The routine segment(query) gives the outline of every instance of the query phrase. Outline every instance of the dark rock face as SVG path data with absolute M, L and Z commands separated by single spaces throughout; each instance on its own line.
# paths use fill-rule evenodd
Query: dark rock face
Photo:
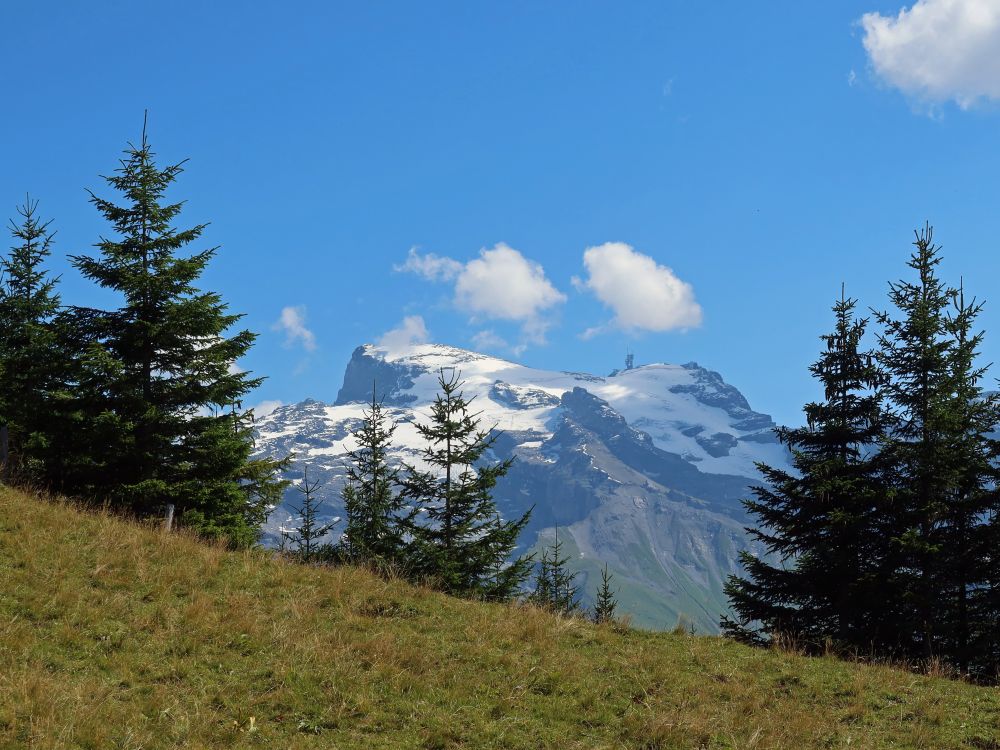
M 742 420 L 733 425 L 735 429 L 747 431 L 762 430 L 769 431 L 774 429 L 775 425 L 770 416 L 763 414 L 755 414 Z
M 730 450 L 738 444 L 737 438 L 729 433 L 718 432 L 708 437 L 700 436 L 696 438 L 697 443 L 710 455 L 714 457 L 720 457 L 729 455 Z
M 294 452 L 293 446 L 326 447 L 331 441 L 340 440 L 346 437 L 360 424 L 360 420 L 342 420 L 331 424 L 326 418 L 327 404 L 313 399 L 307 399 L 301 403 L 282 406 L 275 410 L 271 418 L 285 424 L 294 424 L 297 428 L 288 434 L 269 440 L 269 445 L 275 453 L 284 450 L 285 454 Z
M 386 362 L 384 359 L 368 354 L 363 346 L 355 349 L 346 369 L 343 384 L 338 393 L 335 405 L 354 403 L 371 403 L 374 384 L 377 398 L 382 399 L 384 404 L 394 406 L 406 406 L 416 401 L 416 396 L 402 392 L 413 386 L 413 378 L 422 373 L 420 368 Z
M 748 442 L 764 444 L 777 444 L 781 442 L 773 430 L 769 430 L 749 435 L 742 436 L 739 440 L 742 442 Z
M 743 477 L 704 473 L 678 455 L 657 448 L 647 434 L 629 427 L 624 419 L 604 401 L 581 388 L 576 388 L 563 396 L 562 402 L 565 410 L 559 426 L 550 442 L 557 443 L 563 448 L 579 449 L 581 442 L 578 436 L 585 432 L 600 440 L 611 455 L 634 471 L 659 483 L 691 495 L 709 498 L 723 510 L 742 516 L 739 500 L 745 495 L 748 480 Z
M 726 605 L 722 585 L 729 574 L 737 571 L 737 553 L 749 547 L 741 529 L 747 520 L 740 501 L 746 494 L 748 481 L 746 477 L 705 474 L 680 457 L 657 448 L 645 433 L 634 429 L 604 401 L 579 387 L 563 395 L 561 412 L 551 437 L 536 450 L 520 452 L 509 473 L 497 486 L 498 504 L 506 516 L 534 509 L 524 539 L 553 528 L 570 529 L 581 559 L 570 562 L 583 576 L 596 575 L 592 560 L 604 561 L 617 568 L 619 580 L 649 592 L 625 605 L 636 615 L 638 623 L 648 627 L 670 627 L 682 611 L 704 631 L 713 632 Z
M 560 404 L 559 398 L 539 389 L 534 389 L 511 385 L 502 381 L 496 381 L 488 392 L 491 399 L 510 408 L 519 410 Z
M 696 362 L 690 362 L 682 366 L 691 372 L 695 382 L 687 385 L 676 385 L 670 388 L 671 392 L 691 394 L 702 403 L 722 409 L 732 417 L 741 421 L 734 424 L 735 428 L 744 431 L 763 430 L 773 428 L 774 424 L 770 417 L 753 411 L 749 403 L 740 391 L 733 386 L 725 382 L 719 373 L 702 368 Z
M 630 430 L 624 418 L 610 407 L 606 402 L 580 387 L 576 387 L 564 394 L 561 400 L 562 405 L 573 415 L 574 420 L 582 426 L 606 437 L 611 437 L 622 434 Z

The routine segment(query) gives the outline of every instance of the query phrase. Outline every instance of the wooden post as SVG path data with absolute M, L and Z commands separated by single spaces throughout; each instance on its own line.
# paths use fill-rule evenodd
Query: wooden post
M 164 522 L 164 531 L 169 533 L 172 529 L 172 526 L 174 517 L 175 507 L 173 503 L 166 505 L 166 512 Z

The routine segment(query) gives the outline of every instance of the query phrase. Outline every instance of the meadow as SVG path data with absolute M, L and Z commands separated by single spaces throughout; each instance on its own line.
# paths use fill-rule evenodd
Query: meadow
M 496 605 L 458 599 L 351 568 L 321 568 L 288 563 L 262 550 L 231 552 L 188 537 L 0 488 L 0 747 L 7 748 L 411 748 L 859 748 L 1000 748 L 1000 691 L 890 667 L 800 656 L 788 651 L 752 649 L 720 638 L 602 626 L 517 604 Z

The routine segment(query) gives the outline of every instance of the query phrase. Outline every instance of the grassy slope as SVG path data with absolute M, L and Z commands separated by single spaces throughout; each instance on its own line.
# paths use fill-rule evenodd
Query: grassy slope
M 1000 695 L 998 691 L 894 671 L 748 649 L 712 638 L 616 631 L 552 617 L 531 609 L 466 603 L 352 570 L 317 570 L 275 562 L 261 553 L 234 554 L 54 504 L 45 504 L 0 488 L 0 747 L 156 748 L 161 747 L 495 747 L 763 748 L 1000 747 Z

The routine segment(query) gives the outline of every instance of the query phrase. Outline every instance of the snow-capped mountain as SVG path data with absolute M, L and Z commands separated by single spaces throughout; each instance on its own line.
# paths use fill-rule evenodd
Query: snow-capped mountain
M 418 464 L 422 444 L 413 422 L 427 420 L 441 368 L 457 370 L 485 425 L 494 425 L 503 433 L 495 448 L 499 458 L 514 454 L 518 458 L 495 494 L 501 512 L 512 516 L 534 506 L 532 521 L 523 538 L 524 550 L 550 539 L 557 528 L 589 592 L 597 570 L 607 562 L 616 580 L 623 609 L 631 612 L 637 625 L 672 628 L 682 613 L 702 631 L 713 631 L 725 606 L 722 585 L 726 576 L 737 569 L 737 552 L 750 546 L 742 528 L 746 521 L 740 501 L 757 477 L 755 461 L 785 466 L 788 454 L 774 437 L 771 417 L 753 411 L 744 397 L 717 374 L 692 363 L 681 365 L 655 364 L 615 372 L 607 376 L 533 369 L 491 356 L 442 345 L 424 344 L 393 351 L 368 345 L 355 349 L 334 404 L 311 400 L 280 408 L 257 422 L 258 451 L 278 457 L 293 452 L 296 459 L 290 478 L 300 477 L 303 465 L 324 482 L 325 516 L 339 515 L 345 452 L 353 447 L 352 434 L 374 389 L 399 425 L 394 438 L 397 459 Z M 267 532 L 272 541 L 289 512 L 286 506 L 273 513 Z M 291 487 L 285 505 L 299 502 Z

